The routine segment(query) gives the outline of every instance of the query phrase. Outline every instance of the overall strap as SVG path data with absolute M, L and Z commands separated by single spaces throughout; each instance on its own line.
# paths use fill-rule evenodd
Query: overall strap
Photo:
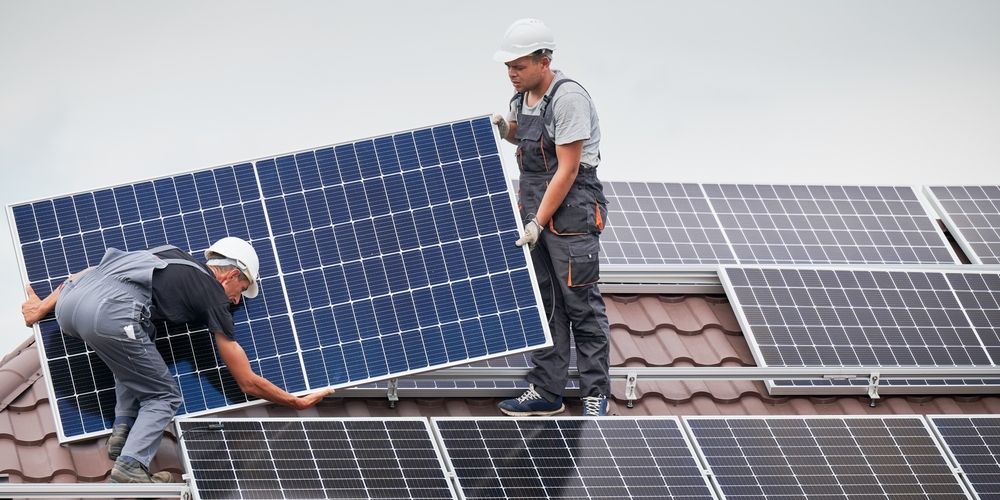
M 544 117 L 552 97 L 556 92 L 561 85 L 565 83 L 575 83 L 589 95 L 585 88 L 577 82 L 571 79 L 563 79 L 556 82 L 553 86 L 550 92 L 543 96 L 543 102 L 540 111 L 539 116 Z
M 195 268 L 209 276 L 212 277 L 212 274 L 202 265 L 192 261 L 185 259 L 165 258 L 161 258 L 161 260 L 168 264 L 175 264 L 186 265 Z M 179 249 L 175 246 L 171 245 L 163 245 L 150 249 L 149 252 L 155 255 L 168 250 Z

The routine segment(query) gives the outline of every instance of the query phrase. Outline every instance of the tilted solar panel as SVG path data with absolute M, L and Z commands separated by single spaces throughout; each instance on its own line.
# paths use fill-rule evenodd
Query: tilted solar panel
M 1000 264 L 1000 185 L 991 186 L 934 186 L 926 188 L 928 196 L 937 207 L 948 229 L 973 263 L 984 264 Z
M 234 498 L 268 499 L 365 498 L 413 500 L 455 498 L 445 473 L 443 464 L 425 419 L 227 419 L 199 418 L 176 421 L 181 449 L 195 500 Z
M 600 498 L 604 499 L 637 498 L 660 499 L 691 498 L 711 499 L 713 496 L 676 417 L 636 418 L 551 418 L 547 419 L 517 418 L 436 418 L 431 421 L 440 439 L 448 468 L 457 476 L 464 499 L 528 498 L 557 499 Z
M 693 437 L 696 448 L 706 462 L 725 499 L 810 498 L 849 498 L 966 499 L 967 494 L 922 417 L 818 417 L 685 417 L 684 422 Z
M 236 313 L 237 337 L 256 371 L 290 392 L 352 385 L 530 350 L 550 343 L 526 250 L 513 246 L 520 228 L 498 153 L 497 138 L 487 118 L 482 117 L 296 153 L 57 198 L 13 205 L 9 208 L 25 278 L 44 297 L 70 273 L 98 263 L 107 247 L 136 251 L 168 242 L 200 258 L 202 251 L 223 235 L 251 240 L 261 259 L 260 295 Z M 114 416 L 113 377 L 83 344 L 60 334 L 53 318 L 46 318 L 36 329 L 51 390 L 61 439 L 80 438 L 107 431 Z M 184 402 L 180 415 L 208 411 L 247 402 L 218 360 L 208 332 L 161 324 L 156 344 L 182 389 Z
M 1000 273 L 973 270 L 879 269 L 791 266 L 786 267 L 741 266 L 721 268 L 720 277 L 760 366 L 856 367 L 927 367 L 931 377 L 935 366 L 970 366 L 993 367 L 1000 343 L 995 322 L 1000 316 Z M 889 380 L 887 390 L 897 386 L 920 386 L 923 393 L 933 389 L 999 383 L 995 380 L 943 381 Z M 828 381 L 798 381 L 781 383 L 787 386 L 831 385 Z
M 978 498 L 983 500 L 1000 498 L 1000 418 L 992 415 L 950 415 L 948 416 L 928 416 L 932 426 L 936 429 L 947 450 L 971 485 Z

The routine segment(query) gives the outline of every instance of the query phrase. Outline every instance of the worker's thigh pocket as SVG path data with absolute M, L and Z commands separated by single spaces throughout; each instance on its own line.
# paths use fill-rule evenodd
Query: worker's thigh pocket
M 568 287 L 579 287 L 593 284 L 599 281 L 599 239 L 588 235 L 588 237 L 576 239 L 569 244 L 568 275 L 567 283 Z
M 100 302 L 95 313 L 94 326 L 95 333 L 102 336 L 122 340 L 140 341 L 145 339 L 146 335 L 141 325 L 144 305 L 128 297 L 107 297 Z

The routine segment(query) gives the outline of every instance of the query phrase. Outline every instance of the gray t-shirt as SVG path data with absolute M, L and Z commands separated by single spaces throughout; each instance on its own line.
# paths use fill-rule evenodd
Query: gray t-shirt
M 599 166 L 600 127 L 596 109 L 589 95 L 580 85 L 571 82 L 561 85 L 551 99 L 545 125 L 548 135 L 554 138 L 556 144 L 561 145 L 583 140 L 581 163 L 593 167 Z M 521 111 L 526 115 L 539 116 L 542 99 L 540 99 L 535 105 L 530 107 L 525 103 Z M 555 77 L 546 94 L 551 93 L 551 89 L 557 81 L 568 78 L 560 71 L 554 70 Z M 516 122 L 517 109 L 512 102 L 507 121 Z

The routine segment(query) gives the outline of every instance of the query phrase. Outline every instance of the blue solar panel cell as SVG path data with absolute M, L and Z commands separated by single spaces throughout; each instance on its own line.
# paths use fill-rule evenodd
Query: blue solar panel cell
M 108 247 L 133 250 L 169 243 L 197 256 L 214 241 L 228 234 L 250 240 L 260 256 L 259 296 L 234 313 L 238 338 L 256 371 L 290 392 L 329 386 L 347 385 L 544 345 L 548 339 L 524 250 L 513 246 L 518 226 L 491 125 L 486 117 L 160 179 L 10 207 L 27 279 L 43 296 L 70 273 L 98 263 Z M 53 385 L 62 438 L 84 437 L 107 429 L 113 414 L 113 380 L 88 367 L 101 364 L 81 342 L 61 335 L 53 319 L 42 321 L 38 331 Z M 157 345 L 185 396 L 181 414 L 214 410 L 247 401 L 217 357 L 208 331 L 158 324 Z

